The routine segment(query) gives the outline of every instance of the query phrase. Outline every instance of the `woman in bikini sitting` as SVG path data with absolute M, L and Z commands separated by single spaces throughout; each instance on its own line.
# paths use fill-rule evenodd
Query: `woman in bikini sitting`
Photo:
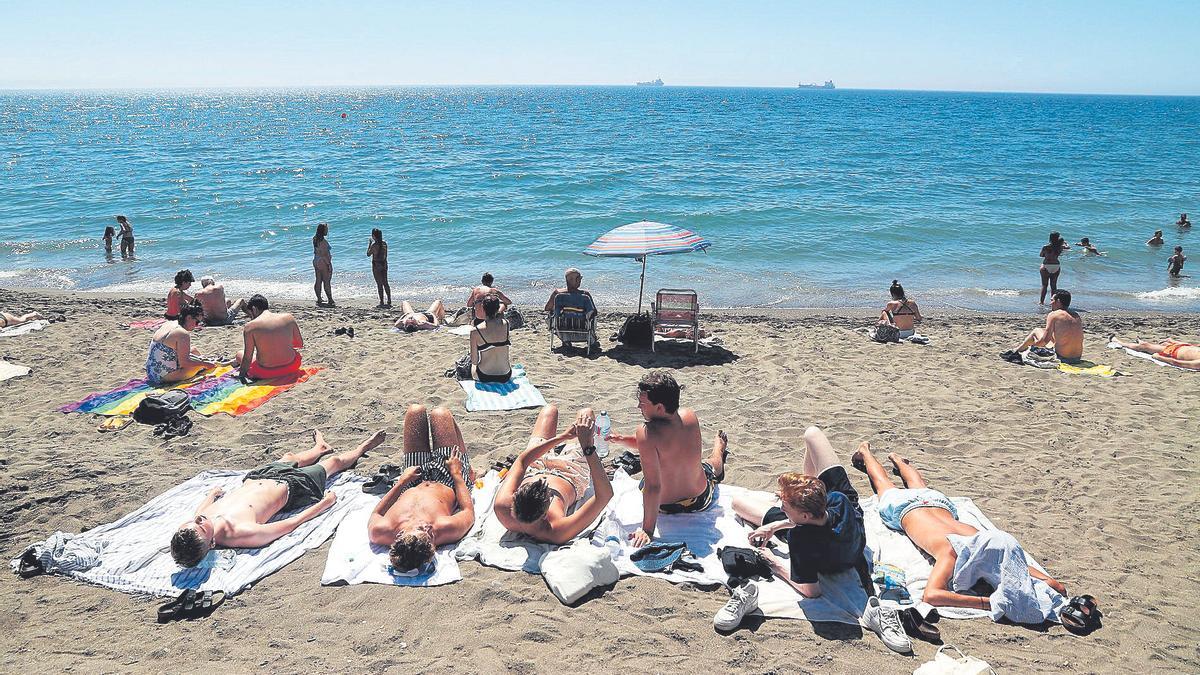
M 898 280 L 894 280 L 889 290 L 891 299 L 884 307 L 878 323 L 894 325 L 899 331 L 899 335 L 901 339 L 915 336 L 915 323 L 924 320 L 917 304 L 914 300 L 906 298 L 905 292 Z
M 191 333 L 203 320 L 203 309 L 197 305 L 184 305 L 177 320 L 168 321 L 156 331 L 151 342 L 145 368 L 148 382 L 154 386 L 186 380 L 209 368 L 228 363 L 213 357 L 203 357 L 190 343 Z
M 547 404 L 539 414 L 526 449 L 518 456 L 498 489 L 494 503 L 494 511 L 499 521 L 510 531 L 523 533 L 537 540 L 555 544 L 565 544 L 582 532 L 596 519 L 613 496 L 613 490 L 595 450 L 593 433 L 595 417 L 590 407 L 580 410 L 574 424 L 558 435 L 558 408 Z M 585 500 L 585 495 L 590 486 L 595 493 Z
M 431 330 L 445 324 L 445 310 L 443 302 L 439 299 L 434 301 L 425 312 L 416 312 L 407 300 L 402 301 L 402 316 L 395 322 L 394 327 L 410 333 L 420 330 Z
M 1060 271 L 1060 254 L 1071 247 L 1062 239 L 1059 233 L 1056 231 L 1049 234 L 1049 243 L 1041 248 L 1039 256 L 1044 260 L 1040 267 L 1041 289 L 1039 304 L 1044 304 L 1048 287 L 1051 294 L 1057 290 L 1057 282 Z
M 488 295 L 481 302 L 486 318 L 475 326 L 470 335 L 470 353 L 471 361 L 474 366 L 475 379 L 480 382 L 508 382 L 511 378 L 509 326 L 501 314 L 501 301 L 496 295 Z
M 32 312 L 21 315 L 0 311 L 0 329 L 16 326 L 46 318 L 38 312 Z
M 182 306 L 196 304 L 195 298 L 185 293 L 195 280 L 189 269 L 183 269 L 176 273 L 174 280 L 174 286 L 169 292 L 166 299 L 167 308 L 164 317 L 171 322 L 179 319 Z

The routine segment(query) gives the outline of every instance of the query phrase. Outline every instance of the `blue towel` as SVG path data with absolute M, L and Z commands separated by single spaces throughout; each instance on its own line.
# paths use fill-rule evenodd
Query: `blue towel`
M 522 365 L 514 364 L 512 368 L 512 375 L 509 381 L 500 383 L 465 380 L 458 381 L 467 396 L 465 406 L 468 412 L 512 410 L 545 406 L 546 402 L 539 390 L 529 382 Z

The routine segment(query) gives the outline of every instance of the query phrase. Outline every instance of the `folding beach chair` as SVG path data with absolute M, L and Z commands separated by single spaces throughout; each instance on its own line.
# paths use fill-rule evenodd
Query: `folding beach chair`
M 587 344 L 587 353 L 589 357 L 594 346 L 599 350 L 599 341 L 597 336 L 596 319 L 597 312 L 591 297 L 583 293 L 560 293 L 555 298 L 554 307 L 548 318 L 550 337 L 550 349 L 554 350 L 554 340 L 556 336 L 565 345 L 570 343 L 583 342 Z
M 698 324 L 699 308 L 697 293 L 692 289 L 662 289 L 657 292 L 655 301 L 652 305 L 652 323 L 655 334 L 676 330 L 690 330 L 694 347 L 694 352 L 698 352 L 698 340 L 699 328 Z

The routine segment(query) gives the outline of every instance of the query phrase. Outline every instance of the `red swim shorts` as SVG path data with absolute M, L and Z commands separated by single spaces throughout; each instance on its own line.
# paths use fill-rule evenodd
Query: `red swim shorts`
M 257 360 L 252 361 L 247 371 L 247 375 L 253 379 L 268 379 L 288 375 L 300 371 L 302 360 L 301 353 L 297 351 L 292 362 L 282 366 L 270 368 L 262 366 Z

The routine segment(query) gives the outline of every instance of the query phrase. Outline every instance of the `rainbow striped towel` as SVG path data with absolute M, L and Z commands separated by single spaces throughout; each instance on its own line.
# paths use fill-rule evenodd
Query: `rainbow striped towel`
M 64 413 L 88 413 L 106 416 L 131 415 L 141 400 L 149 394 L 170 389 L 183 389 L 190 397 L 193 410 L 202 415 L 209 416 L 220 413 L 238 416 L 257 408 L 268 400 L 296 384 L 305 381 L 323 368 L 319 367 L 303 368 L 297 373 L 283 377 L 254 381 L 247 385 L 239 381 L 230 366 L 220 366 L 209 372 L 208 377 L 190 380 L 166 387 L 153 387 L 144 379 L 134 379 L 111 391 L 93 394 L 80 401 L 62 406 L 58 410 Z

